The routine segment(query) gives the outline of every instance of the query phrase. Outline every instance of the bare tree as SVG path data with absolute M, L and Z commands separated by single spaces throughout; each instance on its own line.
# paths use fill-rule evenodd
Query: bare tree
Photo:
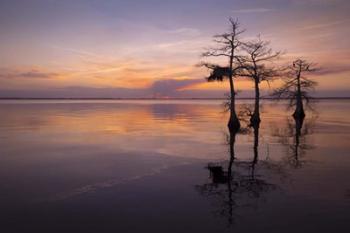
M 208 82 L 215 81 L 223 81 L 228 79 L 230 84 L 230 118 L 228 124 L 229 129 L 233 131 L 237 131 L 240 127 L 240 123 L 235 110 L 235 96 L 236 94 L 234 84 L 234 79 L 237 75 L 241 67 L 239 61 L 240 57 L 237 53 L 238 49 L 242 46 L 239 36 L 245 31 L 239 29 L 239 24 L 237 20 L 231 18 L 229 19 L 230 25 L 230 29 L 228 32 L 214 36 L 214 40 L 218 45 L 218 47 L 212 48 L 202 54 L 203 57 L 226 57 L 228 60 L 228 66 L 221 66 L 217 64 L 205 63 L 201 64 L 211 70 L 210 74 L 207 78 Z
M 271 63 L 279 57 L 281 53 L 279 52 L 273 52 L 271 48 L 269 48 L 269 42 L 264 41 L 257 37 L 259 39 L 244 43 L 243 49 L 247 54 L 241 61 L 244 68 L 243 72 L 241 72 L 240 76 L 250 78 L 254 82 L 255 94 L 255 98 L 254 111 L 251 116 L 250 121 L 251 125 L 259 125 L 260 121 L 260 83 L 264 81 L 268 82 L 279 75 L 280 71 L 271 64 Z
M 311 73 L 317 70 L 314 64 L 302 59 L 297 59 L 288 68 L 285 76 L 285 80 L 283 86 L 277 89 L 272 95 L 281 98 L 286 98 L 290 100 L 289 107 L 295 107 L 295 110 L 293 114 L 293 118 L 298 118 L 300 119 L 305 117 L 305 114 L 303 102 L 309 103 L 310 99 L 309 92 L 314 89 L 317 84 L 316 82 L 311 80 L 304 76 L 305 73 Z

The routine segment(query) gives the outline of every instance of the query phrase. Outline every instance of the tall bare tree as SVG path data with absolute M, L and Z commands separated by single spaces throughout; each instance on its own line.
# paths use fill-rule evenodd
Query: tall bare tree
M 288 67 L 285 77 L 284 83 L 282 87 L 278 88 L 272 95 L 281 98 L 286 98 L 290 100 L 289 107 L 295 107 L 295 110 L 293 114 L 293 118 L 298 118 L 300 119 L 305 117 L 305 114 L 303 101 L 309 104 L 310 99 L 309 92 L 313 90 L 317 83 L 307 78 L 304 74 L 309 74 L 316 71 L 317 69 L 314 64 L 302 59 L 298 59 L 293 61 L 292 65 Z
M 242 46 L 242 41 L 241 43 L 239 36 L 245 31 L 240 29 L 238 21 L 231 18 L 229 20 L 230 28 L 228 32 L 214 36 L 214 40 L 219 46 L 210 49 L 202 54 L 203 57 L 224 57 L 228 59 L 228 65 L 224 66 L 221 66 L 217 64 L 207 63 L 203 63 L 201 64 L 211 70 L 210 74 L 207 78 L 208 82 L 217 81 L 223 81 L 228 79 L 230 86 L 230 118 L 228 124 L 229 129 L 232 131 L 237 131 L 240 127 L 240 123 L 236 113 L 235 106 L 235 97 L 236 93 L 234 83 L 234 79 L 237 75 L 241 68 L 239 60 L 240 60 L 240 56 L 237 53 L 238 49 Z
M 255 101 L 253 114 L 251 115 L 250 122 L 251 125 L 259 125 L 260 121 L 260 83 L 264 81 L 268 82 L 279 75 L 278 69 L 273 66 L 272 63 L 275 60 L 280 56 L 281 52 L 274 52 L 269 46 L 269 42 L 263 41 L 258 36 L 258 39 L 244 43 L 243 49 L 246 53 L 243 60 L 241 58 L 242 65 L 244 68 L 243 72 L 241 72 L 240 76 L 247 77 L 251 79 L 254 83 L 255 95 Z

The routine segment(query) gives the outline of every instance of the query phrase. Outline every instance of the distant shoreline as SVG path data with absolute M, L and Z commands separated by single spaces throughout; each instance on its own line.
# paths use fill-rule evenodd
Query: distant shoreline
M 0 100 L 159 100 L 163 101 L 172 100 L 224 100 L 227 98 L 26 98 L 18 97 L 14 98 L 14 97 L 7 98 L 2 97 Z M 325 100 L 340 100 L 344 99 L 345 100 L 350 99 L 350 97 L 314 97 L 314 99 L 320 100 L 324 99 Z M 254 98 L 252 97 L 246 97 L 241 98 L 237 98 L 236 100 L 254 100 Z M 259 98 L 262 100 L 278 100 L 275 98 Z M 287 98 L 283 98 L 280 100 L 287 100 Z

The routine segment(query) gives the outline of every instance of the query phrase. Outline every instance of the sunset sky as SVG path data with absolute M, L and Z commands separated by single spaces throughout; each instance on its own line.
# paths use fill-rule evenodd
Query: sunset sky
M 126 98 L 155 97 L 222 97 L 227 90 L 227 83 L 205 83 L 204 77 L 209 71 L 195 66 L 201 61 L 200 53 L 212 44 L 212 35 L 227 31 L 228 26 L 227 19 L 231 17 L 240 19 L 241 26 L 247 30 L 242 38 L 250 39 L 260 34 L 263 39 L 270 41 L 272 49 L 283 51 L 284 55 L 279 62 L 285 64 L 298 57 L 303 57 L 318 64 L 322 69 L 313 79 L 319 82 L 316 96 L 350 96 L 350 1 L 344 0 L 164 0 L 0 0 L 0 97 L 122 97 Z M 237 87 L 241 96 L 250 96 L 252 83 L 247 80 L 237 80 Z M 268 86 L 264 85 L 265 89 L 268 93 Z M 278 80 L 273 86 L 279 85 Z

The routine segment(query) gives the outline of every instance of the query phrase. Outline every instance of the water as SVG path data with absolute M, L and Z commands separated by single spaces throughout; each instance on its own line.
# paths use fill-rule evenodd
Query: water
M 316 111 L 308 113 L 299 134 L 294 121 L 283 104 L 267 101 L 263 103 L 262 121 L 259 132 L 249 129 L 234 135 L 229 135 L 226 126 L 227 115 L 224 111 L 220 101 L 170 101 L 52 100 L 1 100 L 0 105 L 0 200 L 1 232 L 158 232 L 320 232 L 349 231 L 350 211 L 350 143 L 350 100 L 321 100 L 314 106 Z M 222 167 L 222 175 L 210 174 L 208 166 Z M 238 106 L 241 110 L 250 101 L 240 101 Z M 231 182 L 227 182 L 229 169 L 231 173 Z

